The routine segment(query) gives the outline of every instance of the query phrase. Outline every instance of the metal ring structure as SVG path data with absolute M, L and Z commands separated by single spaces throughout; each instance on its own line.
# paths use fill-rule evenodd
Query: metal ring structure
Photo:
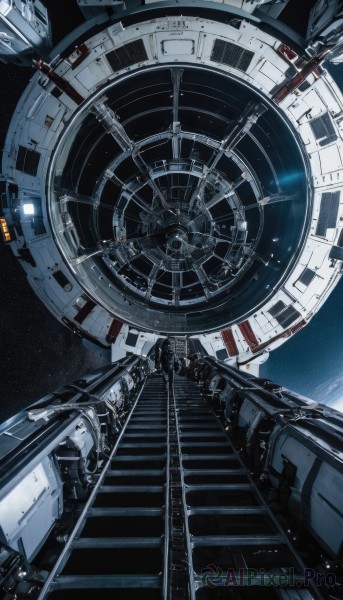
M 28 266 L 30 282 L 53 313 L 64 321 L 81 324 L 82 331 L 104 344 L 114 318 L 142 333 L 197 336 L 208 353 L 217 356 L 225 348 L 226 358 L 243 361 L 279 345 L 310 319 L 340 275 L 339 240 L 342 136 L 337 119 L 342 109 L 342 99 L 330 76 L 311 74 L 302 86 L 276 105 L 272 97 L 283 82 L 297 72 L 297 53 L 284 53 L 284 43 L 253 20 L 235 17 L 225 23 L 201 16 L 154 16 L 137 12 L 125 27 L 119 21 L 81 42 L 79 54 L 66 50 L 49 64 L 54 77 L 39 73 L 32 79 L 13 118 L 4 152 L 4 174 L 17 186 L 23 238 L 15 243 L 30 248 L 36 271 Z M 44 230 L 33 231 L 32 219 L 23 213 L 25 203 L 38 204 Z M 62 291 L 56 286 L 57 270 L 68 280 Z

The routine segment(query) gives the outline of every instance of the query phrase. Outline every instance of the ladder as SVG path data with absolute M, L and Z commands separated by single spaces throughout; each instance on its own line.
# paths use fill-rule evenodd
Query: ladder
M 189 600 L 209 600 L 213 598 L 232 598 L 244 600 L 250 598 L 306 600 L 321 597 L 319 593 L 305 585 L 303 565 L 253 482 L 235 450 L 214 411 L 200 395 L 196 385 L 179 376 L 176 381 L 174 406 L 178 436 L 184 520 L 184 532 L 187 546 L 189 591 Z
M 304 585 L 303 565 L 255 486 L 216 415 L 201 396 L 197 385 L 184 377 L 175 376 L 175 400 L 163 392 L 162 377 L 152 375 L 146 382 L 109 459 L 70 537 L 42 589 L 38 598 L 88 600 L 100 594 L 102 599 L 131 600 L 143 597 L 152 600 L 206 600 L 228 597 L 233 589 L 235 600 L 257 598 L 292 600 L 321 599 L 318 591 Z M 275 585 L 277 578 L 282 576 L 282 585 Z

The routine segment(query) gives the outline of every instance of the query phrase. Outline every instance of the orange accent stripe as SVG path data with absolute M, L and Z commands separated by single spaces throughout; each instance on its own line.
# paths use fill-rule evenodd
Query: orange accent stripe
M 122 328 L 123 324 L 123 323 L 115 319 L 112 322 L 107 335 L 106 339 L 108 343 L 114 343 L 119 334 Z
M 75 321 L 81 324 L 86 318 L 97 304 L 93 300 L 88 300 L 80 310 L 74 318 Z
M 260 351 L 261 351 L 275 341 L 282 338 L 287 338 L 294 334 L 306 325 L 306 320 L 302 320 L 297 324 L 283 332 L 284 333 L 279 334 L 265 342 L 261 343 L 260 345 L 253 349 L 254 354 Z
M 306 321 L 304 320 L 301 321 L 289 329 L 290 334 L 293 334 L 300 330 L 300 329 L 306 325 Z
M 232 330 L 230 329 L 226 329 L 221 332 L 222 337 L 228 352 L 230 356 L 237 356 L 239 353 L 233 334 Z
M 250 322 L 247 320 L 238 325 L 249 346 L 252 350 L 256 349 L 259 346 L 259 342 L 254 333 L 251 326 Z

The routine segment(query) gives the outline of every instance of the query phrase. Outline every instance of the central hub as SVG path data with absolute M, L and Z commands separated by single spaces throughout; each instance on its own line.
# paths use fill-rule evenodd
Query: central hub
M 187 232 L 179 225 L 168 229 L 165 234 L 166 238 L 166 244 L 168 249 L 173 252 L 182 252 L 187 242 Z

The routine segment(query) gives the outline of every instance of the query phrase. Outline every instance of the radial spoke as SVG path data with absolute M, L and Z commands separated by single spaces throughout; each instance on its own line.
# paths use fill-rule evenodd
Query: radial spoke
M 197 276 L 203 288 L 205 297 L 209 299 L 211 295 L 208 289 L 207 284 L 207 276 L 202 267 L 200 266 L 193 265 L 193 269 Z
M 214 154 L 210 163 L 207 175 L 215 168 L 224 153 L 234 148 L 239 142 L 250 130 L 267 109 L 261 103 L 257 104 L 250 102 L 245 109 L 234 127 L 223 139 L 220 146 L 219 151 Z
M 90 110 L 105 129 L 111 134 L 123 151 L 133 150 L 134 144 L 119 121 L 115 113 L 105 102 L 108 98 L 104 98 L 93 105 Z
M 141 172 L 145 175 L 147 183 L 153 190 L 160 201 L 162 206 L 167 210 L 174 214 L 167 202 L 161 190 L 152 177 L 150 170 L 148 166 L 144 160 L 141 154 L 137 149 L 132 154 L 132 158 L 135 163 L 138 167 Z
M 147 204 L 145 200 L 140 196 L 139 197 L 136 193 L 130 194 L 124 189 L 122 194 L 122 198 L 126 198 L 128 202 L 131 200 L 144 211 L 148 213 L 153 216 L 154 216 L 154 220 L 158 222 L 158 219 L 156 215 L 156 212 L 151 209 Z
M 125 256 L 125 264 L 129 264 L 132 262 L 138 257 L 142 255 L 144 255 L 145 249 L 139 248 L 136 253 L 132 256 Z M 123 266 L 125 266 L 124 264 Z
M 282 267 L 281 268 L 281 264 L 275 264 L 271 256 L 267 259 L 255 252 L 254 252 L 249 255 L 250 256 L 252 260 L 257 260 L 261 262 L 266 266 L 276 271 L 280 271 Z
M 163 207 L 170 210 L 170 209 L 161 191 L 151 175 L 149 168 L 144 160 L 140 151 L 131 138 L 129 137 L 114 111 L 105 103 L 106 97 L 93 105 L 90 110 L 95 115 L 97 119 L 114 138 L 123 151 L 130 151 L 132 159 L 138 168 L 145 177 L 147 182 L 159 198 Z
M 160 224 L 162 223 L 161 219 L 157 216 L 155 211 L 147 204 L 146 200 L 139 195 L 136 191 L 131 189 L 129 184 L 128 186 L 123 182 L 121 182 L 121 186 L 124 192 L 124 196 L 128 201 L 132 200 L 134 202 L 144 211 L 148 213 L 154 217 L 154 221 Z M 110 171 L 109 170 L 107 178 L 112 184 L 118 185 L 117 181 L 120 181 L 115 174 Z
M 173 298 L 173 302 L 175 306 L 179 306 L 180 302 L 180 290 L 182 286 L 182 280 L 181 282 L 182 277 L 180 272 L 173 272 L 172 275 Z
M 156 281 L 156 277 L 158 272 L 159 271 L 162 264 L 162 262 L 158 264 L 155 264 L 150 273 L 148 279 L 148 288 L 145 296 L 146 300 L 150 300 L 152 292 L 152 289 Z
M 173 117 L 172 130 L 173 134 L 172 141 L 173 159 L 179 160 L 181 155 L 181 140 L 180 136 L 181 126 L 179 119 L 179 109 L 180 87 L 183 73 L 183 69 L 177 68 L 171 69 L 171 74 L 173 86 Z
M 113 212 L 116 206 L 101 202 L 93 197 L 82 195 L 72 191 L 67 190 L 61 195 L 59 197 L 60 202 L 63 203 L 72 202 L 89 205 L 93 207 L 95 211 L 100 208 L 110 210 Z M 136 195 L 131 197 L 135 202 L 143 211 L 148 212 L 154 217 L 155 222 L 162 223 L 162 221 L 156 217 L 156 213 L 147 205 L 143 199 Z M 130 220 L 131 220 L 141 224 L 141 220 L 136 218 L 133 216 L 129 216 Z M 56 190 L 56 194 L 61 193 Z M 108 180 L 111 181 L 110 177 Z
M 226 193 L 225 190 L 223 190 L 215 195 L 210 200 L 206 202 L 206 209 L 210 209 L 223 200 L 235 194 L 233 190 L 231 190 L 231 185 L 226 189 L 230 189 L 230 192 Z
M 188 214 L 189 215 L 192 213 L 195 208 L 196 204 L 197 205 L 201 208 L 204 204 L 204 195 L 206 183 L 206 181 L 205 177 L 203 177 L 194 192 L 189 201 Z
M 120 247 L 121 246 L 124 246 L 131 243 L 136 242 L 146 242 L 149 238 L 153 238 L 154 236 L 154 234 L 145 234 L 147 235 L 143 235 L 132 237 L 127 237 L 123 242 L 119 242 Z
M 218 235 L 214 235 L 206 233 L 200 233 L 198 234 L 213 240 L 216 242 L 219 242 L 232 243 L 234 238 L 226 236 L 225 235 L 221 233 Z
M 205 187 L 209 176 L 213 172 L 223 155 L 234 148 L 238 143 L 250 130 L 257 121 L 260 116 L 267 110 L 262 104 L 256 104 L 252 102 L 247 105 L 247 106 L 233 129 L 223 139 L 218 150 L 214 152 L 208 165 L 204 169 L 204 174 L 190 201 L 190 211 L 193 207 L 193 205 L 197 198 L 201 198 L 202 191 Z
M 73 202 L 83 204 L 91 205 L 94 209 L 98 208 L 99 204 L 100 204 L 98 199 L 94 199 L 93 197 L 80 194 L 76 192 L 68 190 L 59 190 L 55 189 L 55 193 L 59 196 L 59 201 L 62 203 Z M 113 210 L 113 206 L 105 204 L 100 205 L 105 208 Z
M 291 194 L 278 193 L 272 194 L 259 199 L 258 202 L 259 206 L 263 206 L 275 204 L 277 203 L 296 200 L 301 198 L 300 194 L 299 192 L 295 192 Z M 256 205 L 250 206 L 252 205 L 248 205 L 245 209 L 249 209 Z
M 84 253 L 77 257 L 70 259 L 72 264 L 77 265 L 82 263 L 86 260 L 94 257 L 98 255 L 108 254 L 113 243 L 113 240 L 103 240 L 100 242 L 98 242 L 98 247 L 90 249 L 91 248 L 85 249 Z

